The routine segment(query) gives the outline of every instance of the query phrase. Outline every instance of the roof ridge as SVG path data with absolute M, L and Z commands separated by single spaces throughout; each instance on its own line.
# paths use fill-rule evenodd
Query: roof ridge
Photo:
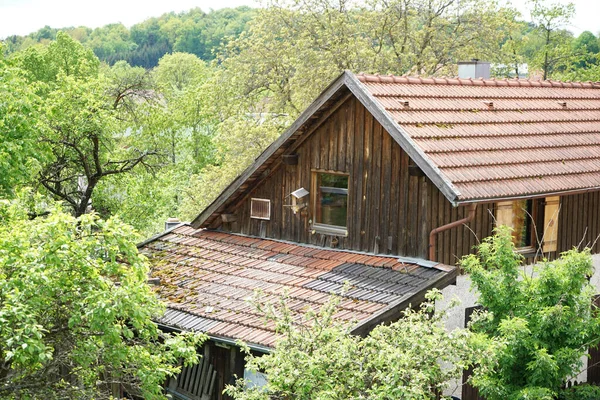
M 442 85 L 474 86 L 485 87 L 530 87 L 569 88 L 600 89 L 600 82 L 578 82 L 551 80 L 538 80 L 514 78 L 491 78 L 487 79 L 481 78 L 461 78 L 455 77 L 451 78 L 443 77 L 428 77 L 424 78 L 419 76 L 401 76 L 359 73 L 355 76 L 361 83 L 384 83 L 407 84 Z

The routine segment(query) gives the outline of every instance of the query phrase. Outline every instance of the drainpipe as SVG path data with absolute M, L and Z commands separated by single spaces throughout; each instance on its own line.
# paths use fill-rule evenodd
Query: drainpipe
M 462 219 L 441 226 L 434 229 L 430 232 L 429 239 L 429 261 L 435 261 L 435 251 L 437 234 L 439 233 L 467 223 L 473 220 L 475 213 L 477 205 L 475 204 L 470 204 L 468 211 L 468 216 Z

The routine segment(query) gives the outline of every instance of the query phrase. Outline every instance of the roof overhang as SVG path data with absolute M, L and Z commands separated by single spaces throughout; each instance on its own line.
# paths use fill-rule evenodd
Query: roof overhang
M 455 206 L 465 205 L 472 204 L 477 204 L 497 202 L 502 201 L 514 201 L 528 199 L 532 199 L 549 197 L 554 196 L 563 196 L 581 194 L 592 192 L 600 191 L 600 186 L 596 186 L 596 187 L 577 189 L 531 194 L 517 196 L 499 197 L 483 198 L 479 199 L 459 200 L 456 202 Z

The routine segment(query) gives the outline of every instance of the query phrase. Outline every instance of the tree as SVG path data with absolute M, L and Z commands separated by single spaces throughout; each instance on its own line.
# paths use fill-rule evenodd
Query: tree
M 541 49 L 532 61 L 534 66 L 539 67 L 542 71 L 544 80 L 548 79 L 552 74 L 556 70 L 561 66 L 568 65 L 573 59 L 575 55 L 572 53 L 570 45 L 571 39 L 571 34 L 562 29 L 569 23 L 575 12 L 575 7 L 573 3 L 569 3 L 565 5 L 557 3 L 546 5 L 544 0 L 531 0 L 531 16 L 543 44 Z
M 128 118 L 136 129 L 127 142 L 139 148 L 152 148 L 160 155 L 159 162 L 154 164 L 152 169 L 141 168 L 126 174 L 109 176 L 98 186 L 93 207 L 104 215 L 118 215 L 145 234 L 151 235 L 163 229 L 165 220 L 172 216 L 182 216 L 179 206 L 186 194 L 189 178 L 214 160 L 215 149 L 213 144 L 214 120 L 208 111 L 205 83 L 211 72 L 204 62 L 192 54 L 174 53 L 163 57 L 151 74 L 144 74 L 142 68 L 129 66 L 123 61 L 116 63 L 110 70 L 110 77 L 120 84 L 114 86 L 116 92 L 130 93 L 133 85 L 141 79 L 150 78 L 151 90 L 141 90 L 151 98 L 140 104 L 139 89 L 133 89 L 133 96 L 127 95 L 121 102 L 122 118 Z M 192 213 L 198 212 L 197 207 Z
M 588 280 L 593 271 L 589 248 L 581 252 L 574 250 L 568 251 L 555 261 L 544 260 L 529 273 L 522 267 L 523 257 L 515 252 L 509 227 L 497 228 L 495 236 L 485 239 L 478 249 L 477 254 L 468 256 L 461 261 L 461 266 L 470 274 L 474 288 L 480 293 L 479 302 L 486 310 L 475 316 L 471 329 L 476 332 L 486 334 L 491 340 L 490 352 L 494 355 L 473 372 L 472 381 L 486 399 L 553 399 L 568 378 L 576 376 L 581 367 L 581 360 L 589 347 L 600 342 L 600 315 L 592 309 L 591 301 L 594 291 Z
M 576 68 L 581 69 L 588 68 L 599 63 L 600 43 L 600 39 L 598 38 L 592 33 L 588 31 L 583 31 L 572 43 L 572 49 L 573 53 L 583 55 L 579 61 L 575 64 Z
M 115 219 L 102 220 L 92 213 L 76 218 L 64 213 L 59 207 L 42 208 L 47 216 L 31 220 L 26 208 L 17 202 L 0 203 L 0 398 L 44 398 L 111 399 L 113 384 L 123 385 L 128 392 L 149 399 L 160 399 L 164 380 L 179 372 L 178 362 L 182 358 L 187 363 L 197 361 L 196 347 L 206 338 L 202 335 L 190 334 L 175 336 L 160 332 L 152 319 L 160 316 L 164 309 L 146 282 L 149 270 L 146 259 L 139 253 L 132 239 L 136 237 L 132 229 Z
M 129 99 L 139 93 L 136 99 L 138 103 L 144 100 L 145 88 L 137 70 L 124 79 L 124 83 L 112 81 L 100 73 L 98 60 L 93 53 L 64 33 L 59 31 L 56 41 L 50 44 L 47 49 L 31 49 L 15 58 L 15 63 L 27 73 L 31 86 L 37 88 L 44 101 L 40 119 L 44 126 L 39 132 L 38 140 L 50 149 L 51 156 L 43 163 L 39 173 L 38 181 L 53 196 L 66 202 L 72 209 L 75 216 L 79 216 L 87 212 L 95 189 L 99 182 L 109 176 L 129 172 L 138 166 L 148 166 L 149 160 L 158 151 L 142 142 L 138 141 L 135 135 L 131 135 L 129 129 L 134 128 L 130 120 L 124 119 L 120 109 L 121 104 L 134 104 Z
M 151 116 L 152 120 L 150 124 L 160 131 L 160 135 L 170 148 L 166 152 L 170 154 L 173 164 L 177 164 L 177 157 L 188 158 L 195 167 L 194 173 L 211 161 L 213 149 L 212 143 L 213 125 L 214 121 L 208 110 L 206 90 L 205 84 L 209 77 L 211 72 L 204 62 L 194 55 L 186 53 L 175 53 L 163 56 L 153 73 L 157 88 L 163 97 L 164 103 L 160 106 L 155 108 Z
M 46 158 L 47 150 L 38 140 L 39 131 L 45 129 L 40 122 L 40 108 L 42 104 L 41 99 L 36 94 L 34 89 L 30 87 L 22 71 L 7 64 L 0 55 L 0 109 L 0 198 L 5 197 L 13 198 L 16 194 L 15 188 L 32 183 Z
M 267 355 L 257 357 L 248 352 L 246 368 L 266 373 L 268 377 L 268 386 L 260 388 L 245 388 L 242 380 L 235 386 L 228 386 L 225 391 L 237 400 L 288 399 L 308 400 L 361 399 L 390 399 L 398 400 L 435 399 L 451 378 L 461 375 L 463 368 L 467 367 L 479 354 L 475 347 L 470 345 L 472 337 L 464 330 L 447 331 L 443 323 L 444 313 L 433 313 L 435 300 L 440 298 L 440 292 L 435 290 L 428 293 L 426 302 L 416 311 L 410 308 L 404 311 L 404 317 L 392 324 L 377 326 L 364 338 L 349 334 L 351 326 L 342 324 L 335 319 L 336 307 L 340 299 L 334 296 L 320 310 L 307 312 L 303 320 L 289 308 L 284 297 L 277 305 L 258 301 L 261 295 L 257 293 L 255 301 L 268 319 L 275 322 L 277 333 L 281 335 L 273 352 Z

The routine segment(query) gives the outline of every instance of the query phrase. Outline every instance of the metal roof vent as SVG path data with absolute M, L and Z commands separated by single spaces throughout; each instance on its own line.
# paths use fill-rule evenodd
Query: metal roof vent
M 473 78 L 479 78 L 490 79 L 490 62 L 479 61 L 478 59 L 473 59 L 470 61 L 462 62 L 458 62 L 458 74 L 459 78 L 466 78 L 464 79 Z

